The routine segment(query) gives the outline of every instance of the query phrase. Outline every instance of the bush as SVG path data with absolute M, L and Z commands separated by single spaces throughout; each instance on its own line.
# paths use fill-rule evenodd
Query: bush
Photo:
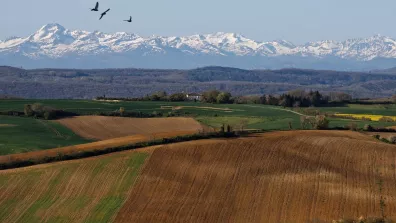
M 49 120 L 55 119 L 56 117 L 56 112 L 54 111 L 45 111 L 43 115 L 44 119 Z
M 352 131 L 357 131 L 358 129 L 358 125 L 356 124 L 358 123 L 352 122 L 348 124 L 347 128 Z
M 390 136 L 388 139 L 389 142 L 393 144 L 396 144 L 396 136 Z
M 394 120 L 393 119 L 389 117 L 384 116 L 380 118 L 379 121 L 384 122 L 394 122 Z
M 176 93 L 169 96 L 169 101 L 177 102 L 180 101 L 186 101 L 187 99 L 186 94 L 182 93 Z
M 24 112 L 25 116 L 31 117 L 32 115 L 33 117 L 33 112 L 32 108 L 30 104 L 25 104 L 24 107 Z
M 372 126 L 369 124 L 365 124 L 363 128 L 364 131 L 373 131 L 374 130 Z
M 216 98 L 217 103 L 222 104 L 231 103 L 231 94 L 227 92 L 221 92 Z
M 315 123 L 314 125 L 315 129 L 321 130 L 326 129 L 330 128 L 329 127 L 329 121 L 325 116 L 321 115 L 317 115 L 315 118 Z

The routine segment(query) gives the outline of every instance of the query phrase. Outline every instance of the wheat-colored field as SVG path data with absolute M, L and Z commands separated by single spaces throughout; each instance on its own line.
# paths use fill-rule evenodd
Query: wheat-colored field
M 115 117 L 93 116 L 79 116 L 75 117 L 57 120 L 59 122 L 72 130 L 76 133 L 85 138 L 103 140 L 133 135 L 137 134 L 142 135 L 147 135 L 164 132 L 183 131 L 193 131 L 197 132 L 203 128 L 201 124 L 191 118 L 175 117 L 177 118 L 135 118 Z
M 384 180 L 382 191 L 386 202 L 385 213 L 390 217 L 396 217 L 396 172 L 395 168 L 396 146 L 380 143 L 365 135 L 353 132 L 315 131 L 300 131 L 270 133 L 248 138 L 229 140 L 212 140 L 177 144 L 160 147 L 153 152 L 129 198 L 116 217 L 116 222 L 290 222 L 304 223 L 309 222 L 326 222 L 343 217 L 377 216 L 381 214 L 380 207 L 380 191 L 376 182 L 380 179 Z
M 382 143 L 366 135 L 350 131 L 289 131 L 265 133 L 243 138 L 203 140 L 153 147 L 92 158 L 36 166 L 12 170 L 0 171 L 0 222 L 199 222 L 286 222 L 290 223 L 329 222 L 334 219 L 365 216 L 379 216 L 381 194 L 385 200 L 385 215 L 396 218 L 396 146 Z M 379 181 L 383 182 L 380 190 Z

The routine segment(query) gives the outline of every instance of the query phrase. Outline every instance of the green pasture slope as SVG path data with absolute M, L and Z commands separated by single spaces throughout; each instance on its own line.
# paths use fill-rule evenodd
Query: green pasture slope
M 59 124 L 54 122 L 29 118 L 6 116 L 0 116 L 0 155 L 19 153 L 37 150 L 47 149 L 79 144 L 89 142 L 89 140 L 84 139 L 77 135 L 67 128 Z
M 205 124 L 214 127 L 219 127 L 223 124 L 229 124 L 233 126 L 239 125 L 243 121 L 247 119 L 247 128 L 276 130 L 275 129 L 289 129 L 289 121 L 293 126 L 299 126 L 299 115 L 293 113 L 289 111 L 285 111 L 273 106 L 259 105 L 216 104 L 211 104 L 192 102 L 165 102 L 161 101 L 155 102 L 148 101 L 142 102 L 110 102 L 87 100 L 0 100 L 0 111 L 6 111 L 10 110 L 19 111 L 23 111 L 24 104 L 40 103 L 47 106 L 51 106 L 55 108 L 80 114 L 92 113 L 103 111 L 114 111 L 122 107 L 127 111 L 140 111 L 145 113 L 160 112 L 165 114 L 173 110 L 170 108 L 163 109 L 162 106 L 171 106 L 176 107 L 181 106 L 182 108 L 178 110 L 184 114 L 195 118 Z M 230 111 L 224 110 L 213 110 L 206 107 L 225 109 L 231 109 Z

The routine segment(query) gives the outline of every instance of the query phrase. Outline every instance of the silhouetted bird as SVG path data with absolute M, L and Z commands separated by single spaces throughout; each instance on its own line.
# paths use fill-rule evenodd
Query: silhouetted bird
M 91 9 L 91 11 L 98 11 L 99 9 L 99 2 L 97 2 L 95 8 Z
M 104 15 L 106 15 L 107 12 L 111 10 L 109 9 L 107 10 L 101 14 L 101 16 L 99 20 L 101 20 L 102 19 Z
M 129 20 L 123 20 L 130 23 L 132 22 L 132 17 L 131 15 Z

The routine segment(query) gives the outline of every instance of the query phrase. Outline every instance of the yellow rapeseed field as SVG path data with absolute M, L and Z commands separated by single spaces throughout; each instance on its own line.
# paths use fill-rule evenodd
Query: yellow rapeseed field
M 380 121 L 381 118 L 388 118 L 394 120 L 392 121 L 396 121 L 396 116 L 388 116 L 378 115 L 360 114 L 335 114 L 335 116 L 339 117 L 343 117 L 347 118 L 349 117 L 357 119 L 369 119 L 373 121 Z

